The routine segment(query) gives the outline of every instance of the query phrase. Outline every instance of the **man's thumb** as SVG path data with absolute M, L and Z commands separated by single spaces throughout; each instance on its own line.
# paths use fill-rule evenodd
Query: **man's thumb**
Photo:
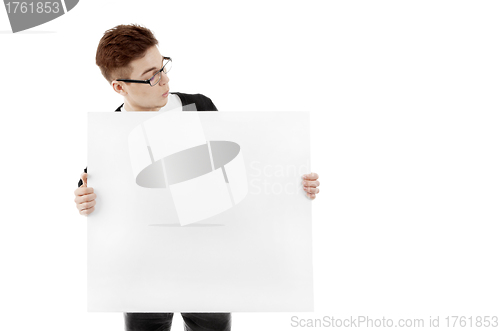
M 81 177 L 83 183 L 82 186 L 87 187 L 87 178 L 88 174 L 87 173 L 83 173 L 82 172 Z

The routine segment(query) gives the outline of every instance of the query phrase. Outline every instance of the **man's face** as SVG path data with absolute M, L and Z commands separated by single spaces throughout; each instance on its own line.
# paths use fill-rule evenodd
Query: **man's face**
M 168 103 L 169 80 L 166 74 L 162 73 L 161 79 L 156 85 L 152 86 L 148 84 L 130 83 L 112 81 L 113 89 L 125 97 L 125 108 L 129 111 L 157 111 Z M 157 72 L 162 68 L 163 62 L 163 57 L 156 46 L 154 46 L 147 50 L 145 56 L 130 63 L 131 71 L 129 79 L 138 80 L 148 80 Z

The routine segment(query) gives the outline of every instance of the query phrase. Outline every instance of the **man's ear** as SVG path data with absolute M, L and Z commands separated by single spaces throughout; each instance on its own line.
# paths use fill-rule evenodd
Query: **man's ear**
M 127 93 L 124 88 L 124 84 L 121 82 L 119 82 L 115 80 L 111 82 L 111 85 L 114 91 L 123 96 L 125 96 Z

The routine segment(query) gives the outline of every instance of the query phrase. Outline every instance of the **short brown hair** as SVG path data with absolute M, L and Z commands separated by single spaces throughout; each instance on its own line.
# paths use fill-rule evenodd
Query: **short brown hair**
M 158 45 L 158 41 L 154 36 L 151 30 L 134 24 L 129 25 L 119 25 L 105 32 L 99 43 L 96 54 L 96 62 L 106 80 L 110 83 L 117 78 L 127 79 L 130 77 L 113 77 L 113 75 L 130 75 L 130 69 L 128 66 L 132 61 L 143 57 L 148 49 L 153 46 Z

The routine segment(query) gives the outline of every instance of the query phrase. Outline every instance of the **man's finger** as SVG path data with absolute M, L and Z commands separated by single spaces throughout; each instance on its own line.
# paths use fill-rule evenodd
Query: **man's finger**
M 315 180 L 319 178 L 319 175 L 315 173 L 310 172 L 312 173 L 308 174 L 304 174 L 302 177 L 303 179 L 310 180 Z
M 303 186 L 314 187 L 320 186 L 319 185 L 319 181 L 311 181 L 305 180 L 302 182 Z
M 78 195 L 74 200 L 76 204 L 79 204 L 84 202 L 88 202 L 96 199 L 96 194 L 94 193 L 90 193 L 92 194 Z
M 77 208 L 80 212 L 81 211 L 92 208 L 96 205 L 96 200 L 93 200 L 89 202 L 84 202 L 77 205 Z
M 319 193 L 319 189 L 318 188 L 310 187 L 305 187 L 302 189 L 308 193 L 316 194 Z
M 75 190 L 74 193 L 76 196 L 80 196 L 88 194 L 94 193 L 94 191 L 92 187 L 89 187 L 81 186 Z
M 87 216 L 95 210 L 95 207 L 93 207 L 89 209 L 81 210 L 80 213 L 82 215 Z

